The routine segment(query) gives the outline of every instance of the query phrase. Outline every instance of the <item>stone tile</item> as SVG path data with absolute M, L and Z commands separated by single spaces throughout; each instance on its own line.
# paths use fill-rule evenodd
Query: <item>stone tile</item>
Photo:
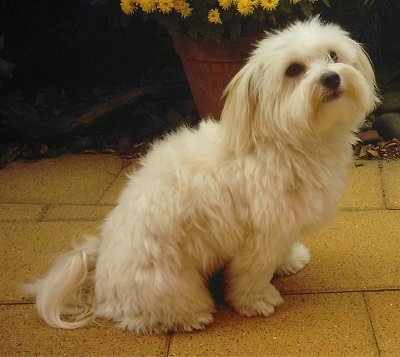
M 389 162 L 382 162 L 382 174 L 383 186 L 385 195 L 386 207 L 389 209 L 395 209 L 400 210 L 400 160 L 397 160 Z
M 385 211 L 355 211 L 341 212 L 333 223 L 321 232 L 317 238 L 310 238 L 305 241 L 312 253 L 311 263 L 296 275 L 275 279 L 275 285 L 282 293 L 317 292 L 329 292 L 363 290 L 390 289 L 400 289 L 400 211 L 383 210 Z
M 364 160 L 359 162 L 362 166 L 358 166 L 352 165 L 350 168 L 350 177 L 349 184 L 346 190 L 340 206 L 343 209 L 355 210 L 356 209 L 380 209 L 385 208 L 380 170 L 378 166 L 378 161 L 368 161 Z
M 101 321 L 97 324 L 93 323 L 83 328 L 72 330 L 55 329 L 48 326 L 39 318 L 33 305 L 0 305 L 0 328 L 1 332 L 0 351 L 0 356 L 162 356 L 166 355 L 168 343 L 168 335 L 139 336 L 132 332 L 119 330 L 114 323 Z
M 263 317 L 254 317 L 250 318 L 242 317 L 230 310 L 219 309 L 215 317 L 214 323 L 208 326 L 204 331 L 192 333 L 177 333 L 172 336 L 169 351 L 169 356 L 310 356 L 321 355 L 325 356 L 378 355 L 366 307 L 361 293 L 343 294 L 295 295 L 285 297 L 285 301 L 274 314 L 267 318 Z
M 99 202 L 101 204 L 116 205 L 119 197 L 123 189 L 126 185 L 128 181 L 128 175 L 132 173 L 140 167 L 137 159 L 128 166 L 121 171 L 110 187 L 104 195 Z
M 27 301 L 19 287 L 20 284 L 28 282 L 43 275 L 53 262 L 55 256 L 62 251 L 68 251 L 71 247 L 71 243 L 75 238 L 78 242 L 83 240 L 84 234 L 95 233 L 99 222 L 29 222 L 11 223 L 5 222 L 0 225 L 0 266 L 4 268 L 0 277 L 0 302 L 16 302 Z
M 398 356 L 400 351 L 400 291 L 395 291 L 370 292 L 365 293 L 370 315 L 374 329 L 377 342 L 382 356 Z
M 44 205 L 28 204 L 14 204 L 0 203 L 0 221 L 16 222 L 19 221 L 37 220 L 41 215 L 42 210 Z
M 103 220 L 106 216 L 111 210 L 115 206 L 107 205 L 52 205 L 42 214 L 41 219 L 44 221 L 51 221 L 58 220 L 62 221 L 75 220 L 84 220 L 88 221 L 93 220 Z
M 128 181 L 128 176 L 127 178 L 126 174 L 120 174 L 112 184 L 105 194 L 103 196 L 99 202 L 100 204 L 111 205 L 116 205 L 118 201 L 118 199 L 123 189 L 126 185 Z
M 12 163 L 4 169 L 0 171 L 0 201 L 10 203 L 77 203 L 92 204 L 98 201 L 111 184 L 121 169 L 121 160 L 115 156 L 107 155 L 64 155 L 55 159 L 44 159 L 34 163 L 24 163 L 20 161 Z

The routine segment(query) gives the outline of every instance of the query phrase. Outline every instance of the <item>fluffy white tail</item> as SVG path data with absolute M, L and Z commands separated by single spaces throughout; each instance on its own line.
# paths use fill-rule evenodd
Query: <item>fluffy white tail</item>
M 36 304 L 39 314 L 50 326 L 58 328 L 74 329 L 85 325 L 92 319 L 92 304 L 91 302 L 94 290 L 93 276 L 97 258 L 98 246 L 98 239 L 93 237 L 80 246 L 74 246 L 74 250 L 64 256 L 60 257 L 49 271 L 46 276 L 32 283 L 23 286 L 23 290 L 30 295 L 36 295 Z

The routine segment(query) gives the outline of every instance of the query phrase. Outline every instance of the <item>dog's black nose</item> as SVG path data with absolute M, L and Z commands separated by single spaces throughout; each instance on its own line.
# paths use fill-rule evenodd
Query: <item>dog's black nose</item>
M 320 80 L 322 85 L 327 88 L 329 89 L 333 89 L 333 90 L 338 88 L 341 82 L 341 79 L 339 75 L 335 72 L 331 71 L 332 72 L 328 72 L 322 75 Z

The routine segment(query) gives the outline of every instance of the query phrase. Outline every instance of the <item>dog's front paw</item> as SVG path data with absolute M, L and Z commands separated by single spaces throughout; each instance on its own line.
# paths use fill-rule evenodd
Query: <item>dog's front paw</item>
M 263 292 L 253 296 L 246 296 L 246 298 L 240 297 L 234 297 L 231 302 L 233 306 L 241 315 L 246 316 L 253 316 L 258 315 L 269 316 L 275 311 L 275 307 L 283 302 L 283 300 L 279 292 L 272 284 L 268 284 Z
M 311 256 L 310 252 L 307 247 L 300 243 L 294 243 L 291 248 L 284 261 L 283 264 L 276 269 L 276 274 L 283 275 L 288 275 L 296 273 L 302 269 L 309 263 Z

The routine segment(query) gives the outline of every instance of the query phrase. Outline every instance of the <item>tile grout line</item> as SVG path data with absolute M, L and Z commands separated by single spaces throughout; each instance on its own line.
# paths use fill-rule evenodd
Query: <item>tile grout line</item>
M 9 302 L 5 301 L 0 302 L 0 306 L 15 306 L 34 305 L 32 306 L 36 305 L 36 301 L 30 301 L 26 300 L 28 301 L 13 301 Z
M 369 322 L 373 333 L 373 339 L 378 352 L 378 356 L 381 356 L 382 354 L 376 335 L 376 331 L 372 320 L 368 303 L 366 297 L 365 292 L 362 292 L 362 295 L 366 310 L 368 317 Z
M 337 295 L 344 294 L 356 294 L 360 293 L 364 295 L 366 293 L 394 292 L 400 292 L 400 288 L 394 288 L 390 289 L 386 288 L 371 290 L 354 290 L 332 291 L 326 291 L 304 292 L 282 293 L 282 297 L 289 296 L 296 296 L 319 295 L 332 295 L 339 294 Z M 0 301 L 0 305 L 26 305 L 35 304 L 35 300 L 30 300 L 26 300 L 4 301 Z M 215 304 L 218 306 L 223 306 L 218 303 Z
M 388 210 L 388 209 L 385 204 L 385 207 L 380 208 L 374 207 L 361 208 L 359 207 L 351 207 L 341 208 L 337 211 L 340 212 L 377 212 L 381 211 L 384 212 Z M 391 210 L 395 210 L 397 209 L 393 209 Z
M 299 292 L 281 292 L 282 297 L 283 296 L 296 296 L 317 295 L 323 295 L 344 294 L 363 293 L 367 293 L 388 292 L 400 292 L 400 287 L 398 288 L 383 288 L 364 290 L 361 289 L 357 290 L 351 290 L 325 291 L 321 291 Z
M 106 188 L 102 194 L 100 196 L 95 202 L 95 205 L 99 205 L 101 201 L 110 189 L 114 183 L 120 175 L 124 170 L 124 168 L 121 164 L 121 167 L 119 171 L 114 175 L 114 174 L 107 172 L 110 174 L 114 176 L 114 177 L 110 183 Z
M 48 212 L 50 209 L 52 205 L 53 204 L 46 204 L 41 207 L 41 210 L 36 220 L 34 221 L 39 222 L 44 222 Z
M 170 355 L 170 349 L 172 337 L 173 333 L 168 333 L 167 344 L 165 351 L 164 349 L 163 357 L 169 357 Z
M 0 204 L 15 205 L 31 205 L 44 206 L 48 205 L 57 206 L 114 206 L 117 204 L 107 203 L 97 203 L 97 201 L 94 203 L 87 203 L 79 201 L 80 202 L 66 201 L 62 202 L 58 201 L 50 202 L 52 201 L 16 201 L 2 200 L 4 201 L 0 201 Z
M 330 291 L 319 291 L 303 292 L 299 292 L 281 293 L 282 297 L 289 296 L 296 296 L 319 295 L 332 295 L 339 294 L 337 295 L 346 294 L 358 294 L 386 292 L 400 292 L 400 288 L 384 288 L 380 289 L 360 290 L 352 290 Z M 0 301 L 0 305 L 24 305 L 35 304 L 34 300 L 17 300 L 13 301 Z M 217 302 L 216 301 L 216 305 L 220 307 L 224 306 Z M 228 305 L 224 307 L 230 307 Z M 172 338 L 172 333 L 170 338 Z
M 110 187 L 108 187 L 105 192 L 95 203 L 73 202 L 49 202 L 27 201 L 22 202 L 10 201 L 0 201 L 0 204 L 15 205 L 33 205 L 42 206 L 42 209 L 48 206 L 75 206 L 77 207 L 82 206 L 105 207 L 114 207 L 118 204 L 114 203 L 101 203 L 99 202 L 108 191 Z M 377 212 L 382 211 L 384 212 L 388 210 L 394 211 L 398 211 L 400 209 L 392 208 L 388 208 L 370 207 L 366 208 L 354 207 L 347 207 L 343 208 L 339 208 L 337 212 L 361 212 L 365 211 L 370 212 Z M 114 179 L 110 185 L 111 186 L 114 181 Z
M 382 160 L 379 160 L 378 163 L 378 168 L 380 176 L 381 192 L 384 205 L 385 210 L 388 210 L 388 206 L 387 204 L 385 187 L 384 183 L 383 172 L 383 164 Z

